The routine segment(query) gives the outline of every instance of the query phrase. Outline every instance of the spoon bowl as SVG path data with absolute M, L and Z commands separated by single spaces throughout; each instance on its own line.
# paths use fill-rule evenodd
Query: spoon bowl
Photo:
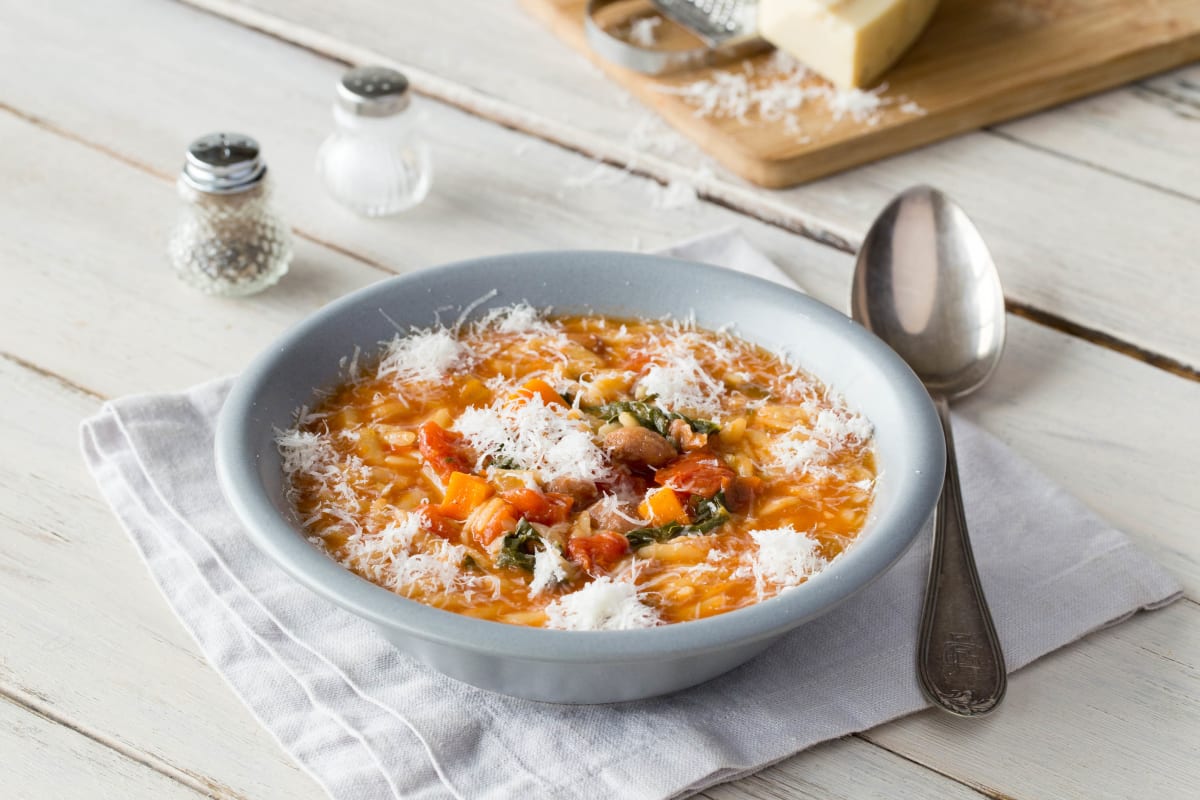
M 977 390 L 997 368 L 1005 340 L 1005 302 L 996 267 L 980 234 L 963 211 L 939 190 L 919 185 L 901 194 L 881 213 L 866 236 L 856 264 L 851 303 L 853 317 L 891 346 L 911 367 L 933 397 L 945 433 L 947 468 L 935 515 L 930 570 L 918 646 L 918 677 L 925 693 L 936 705 L 961 716 L 983 715 L 997 707 L 1006 690 L 1005 663 L 972 555 L 958 477 L 948 400 Z
M 889 344 L 914 370 L 932 394 L 953 398 L 965 396 L 986 382 L 1000 361 L 1005 339 L 1005 304 L 997 270 L 983 238 L 962 209 L 944 194 L 928 186 L 916 186 L 899 195 L 877 218 L 861 247 L 853 283 L 851 304 L 854 318 Z

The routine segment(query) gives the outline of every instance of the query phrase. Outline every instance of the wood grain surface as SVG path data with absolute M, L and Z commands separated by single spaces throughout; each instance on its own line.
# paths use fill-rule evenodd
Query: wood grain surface
M 792 115 L 770 116 L 753 109 L 743 119 L 697 114 L 696 104 L 677 94 L 680 88 L 698 81 L 712 81 L 714 71 L 751 74 L 751 84 L 766 88 L 780 81 L 761 77 L 773 55 L 767 53 L 733 64 L 657 78 L 644 76 L 608 61 L 593 52 L 584 35 L 585 0 L 522 0 L 522 4 L 558 35 L 734 173 L 762 187 L 781 188 L 818 178 L 977 128 L 1013 118 L 1174 67 L 1200 57 L 1200 3 L 1190 0 L 1144 3 L 1127 0 L 1097 0 L 1093 2 L 1026 0 L 943 0 L 920 39 L 883 78 L 890 103 L 866 118 L 837 113 L 817 98 L 805 103 Z M 824 80 L 813 76 L 804 86 L 828 86 Z M 621 30 L 618 19 L 610 29 Z
M 820 240 L 840 218 L 852 233 L 872 202 L 926 164 L 939 164 L 986 207 L 989 239 L 1004 253 L 1050 251 L 1052 229 L 1065 225 L 1092 240 L 1023 277 L 1049 313 L 1071 308 L 1090 326 L 1127 325 L 1137 316 L 1188 331 L 1171 313 L 1187 303 L 1159 285 L 1194 267 L 1195 164 L 1182 156 L 1194 149 L 1193 69 L 847 174 L 821 189 L 829 203 L 804 194 L 764 195 L 767 203 L 821 227 L 805 236 L 770 214 L 704 201 L 660 209 L 660 178 L 632 161 L 602 165 L 537 128 L 557 89 L 527 59 L 556 63 L 567 78 L 578 65 L 510 4 L 483 3 L 455 41 L 439 38 L 446 19 L 429 4 L 358 4 L 333 14 L 296 0 L 291 10 L 318 15 L 289 29 L 292 38 L 395 36 L 402 20 L 433 84 L 459 99 L 485 94 L 462 76 L 511 55 L 508 90 L 524 104 L 518 126 L 496 124 L 486 104 L 425 102 L 439 172 L 428 204 L 395 220 L 364 221 L 324 199 L 312 174 L 312 153 L 329 128 L 330 88 L 343 63 L 177 3 L 136 0 L 55 8 L 3 0 L 0 67 L 22 78 L 0 84 L 0 273 L 0 552 L 0 795 L 18 798 L 319 798 L 322 789 L 290 761 L 209 666 L 170 611 L 79 461 L 76 425 L 108 396 L 175 389 L 238 370 L 285 328 L 334 297 L 392 274 L 462 257 L 538 247 L 650 248 L 732 224 L 818 298 L 844 309 L 853 256 Z M 1199 793 L 1200 546 L 1194 532 L 1200 511 L 1193 481 L 1200 444 L 1200 384 L 1047 326 L 1010 316 L 1011 345 L 993 384 L 961 408 L 1149 550 L 1185 584 L 1190 599 L 1086 638 L 1015 674 L 1002 712 L 976 726 L 927 712 L 806 751 L 755 776 L 708 791 L 713 800 L 819 797 L 1192 797 Z M 174 175 L 191 136 L 224 125 L 258 135 L 279 182 L 279 205 L 298 232 L 297 262 L 281 285 L 253 299 L 223 300 L 198 296 L 171 277 L 162 248 L 175 213 Z M 1085 305 L 1071 305 L 1062 266 L 1112 247 L 1119 215 L 1159 243 L 1152 280 L 1128 262 L 1145 239 L 1109 257 L 1149 286 L 1132 293 L 1120 269 L 1095 269 Z M 608 147 L 606 127 L 644 114 L 613 99 L 613 114 L 577 97 L 574 123 L 555 130 Z M 1059 182 L 1070 179 L 1072 196 L 1101 195 L 1104 212 L 1067 220 Z M 484 35 L 493 21 L 547 41 L 542 50 Z M 1046 173 L 1034 189 L 1008 173 Z
M 435 4 L 406 5 L 400 14 L 391 0 L 361 0 L 331 15 L 323 0 L 185 0 L 192 4 L 329 57 L 352 63 L 392 63 L 406 71 L 418 91 L 471 113 L 665 184 L 677 181 L 693 186 L 703 198 L 851 253 L 876 215 L 892 196 L 915 183 L 931 183 L 956 198 L 978 224 L 995 255 L 1010 305 L 1038 321 L 1123 352 L 1135 352 L 1179 373 L 1200 378 L 1200 316 L 1192 312 L 1192 298 L 1200 295 L 1200 272 L 1193 267 L 1200 244 L 1200 184 L 1194 143 L 1200 135 L 1200 66 L 1193 66 L 1021 121 L 960 136 L 789 190 L 767 191 L 751 186 L 714 163 L 598 69 L 508 0 L 456 0 L 460 15 L 442 13 Z M 591 188 L 577 175 L 567 175 L 563 189 L 577 195 Z M 54 106 L 56 117 L 74 111 L 41 99 L 37 105 Z M 1173 181 L 1163 183 L 1174 153 Z

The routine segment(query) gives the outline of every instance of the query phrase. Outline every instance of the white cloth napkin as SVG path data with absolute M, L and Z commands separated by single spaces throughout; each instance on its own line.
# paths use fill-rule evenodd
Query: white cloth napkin
M 336 800 L 396 798 L 662 798 L 678 796 L 749 773 L 821 741 L 868 728 L 925 707 L 914 672 L 916 634 L 929 550 L 927 535 L 889 572 L 860 595 L 803 627 L 751 663 L 709 683 L 668 697 L 614 706 L 570 707 L 528 702 L 483 692 L 441 676 L 393 649 L 365 623 L 296 585 L 249 543 L 217 487 L 212 454 L 214 423 L 231 381 L 225 378 L 178 394 L 133 396 L 113 401 L 82 425 L 83 450 L 94 476 L 170 603 L 209 659 L 279 742 Z M 1157 608 L 1179 597 L 1176 582 L 1114 530 L 987 433 L 960 418 L 955 424 L 963 493 L 980 571 L 1011 670 L 1141 609 Z M 734 232 L 723 232 L 667 251 L 788 282 L 786 276 Z

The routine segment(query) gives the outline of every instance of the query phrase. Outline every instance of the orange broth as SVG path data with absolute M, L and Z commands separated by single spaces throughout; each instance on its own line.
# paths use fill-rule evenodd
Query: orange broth
M 352 367 L 350 376 L 278 439 L 294 505 L 311 541 L 358 575 L 415 600 L 460 614 L 513 624 L 573 628 L 623 628 L 699 619 L 745 607 L 798 585 L 842 553 L 860 533 L 867 519 L 876 474 L 868 424 L 818 381 L 770 351 L 733 336 L 671 321 L 622 320 L 597 316 L 546 316 L 516 305 L 457 330 L 435 329 L 397 337 L 365 368 Z M 607 605 L 569 598 L 600 580 L 592 593 L 609 592 Z M 635 448 L 632 453 L 608 447 L 612 442 Z

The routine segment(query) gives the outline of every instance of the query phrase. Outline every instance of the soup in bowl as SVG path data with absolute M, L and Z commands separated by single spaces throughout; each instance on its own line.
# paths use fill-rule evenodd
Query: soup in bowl
M 395 645 L 454 677 L 494 691 L 556 702 L 611 702 L 663 693 L 709 679 L 757 654 L 774 639 L 855 593 L 902 555 L 933 510 L 944 465 L 944 445 L 930 400 L 912 373 L 885 345 L 841 315 L 802 294 L 726 270 L 644 255 L 572 252 L 513 255 L 446 266 L 382 282 L 336 302 L 291 331 L 236 382 L 217 429 L 218 466 L 226 495 L 258 546 L 304 585 L 375 625 Z

